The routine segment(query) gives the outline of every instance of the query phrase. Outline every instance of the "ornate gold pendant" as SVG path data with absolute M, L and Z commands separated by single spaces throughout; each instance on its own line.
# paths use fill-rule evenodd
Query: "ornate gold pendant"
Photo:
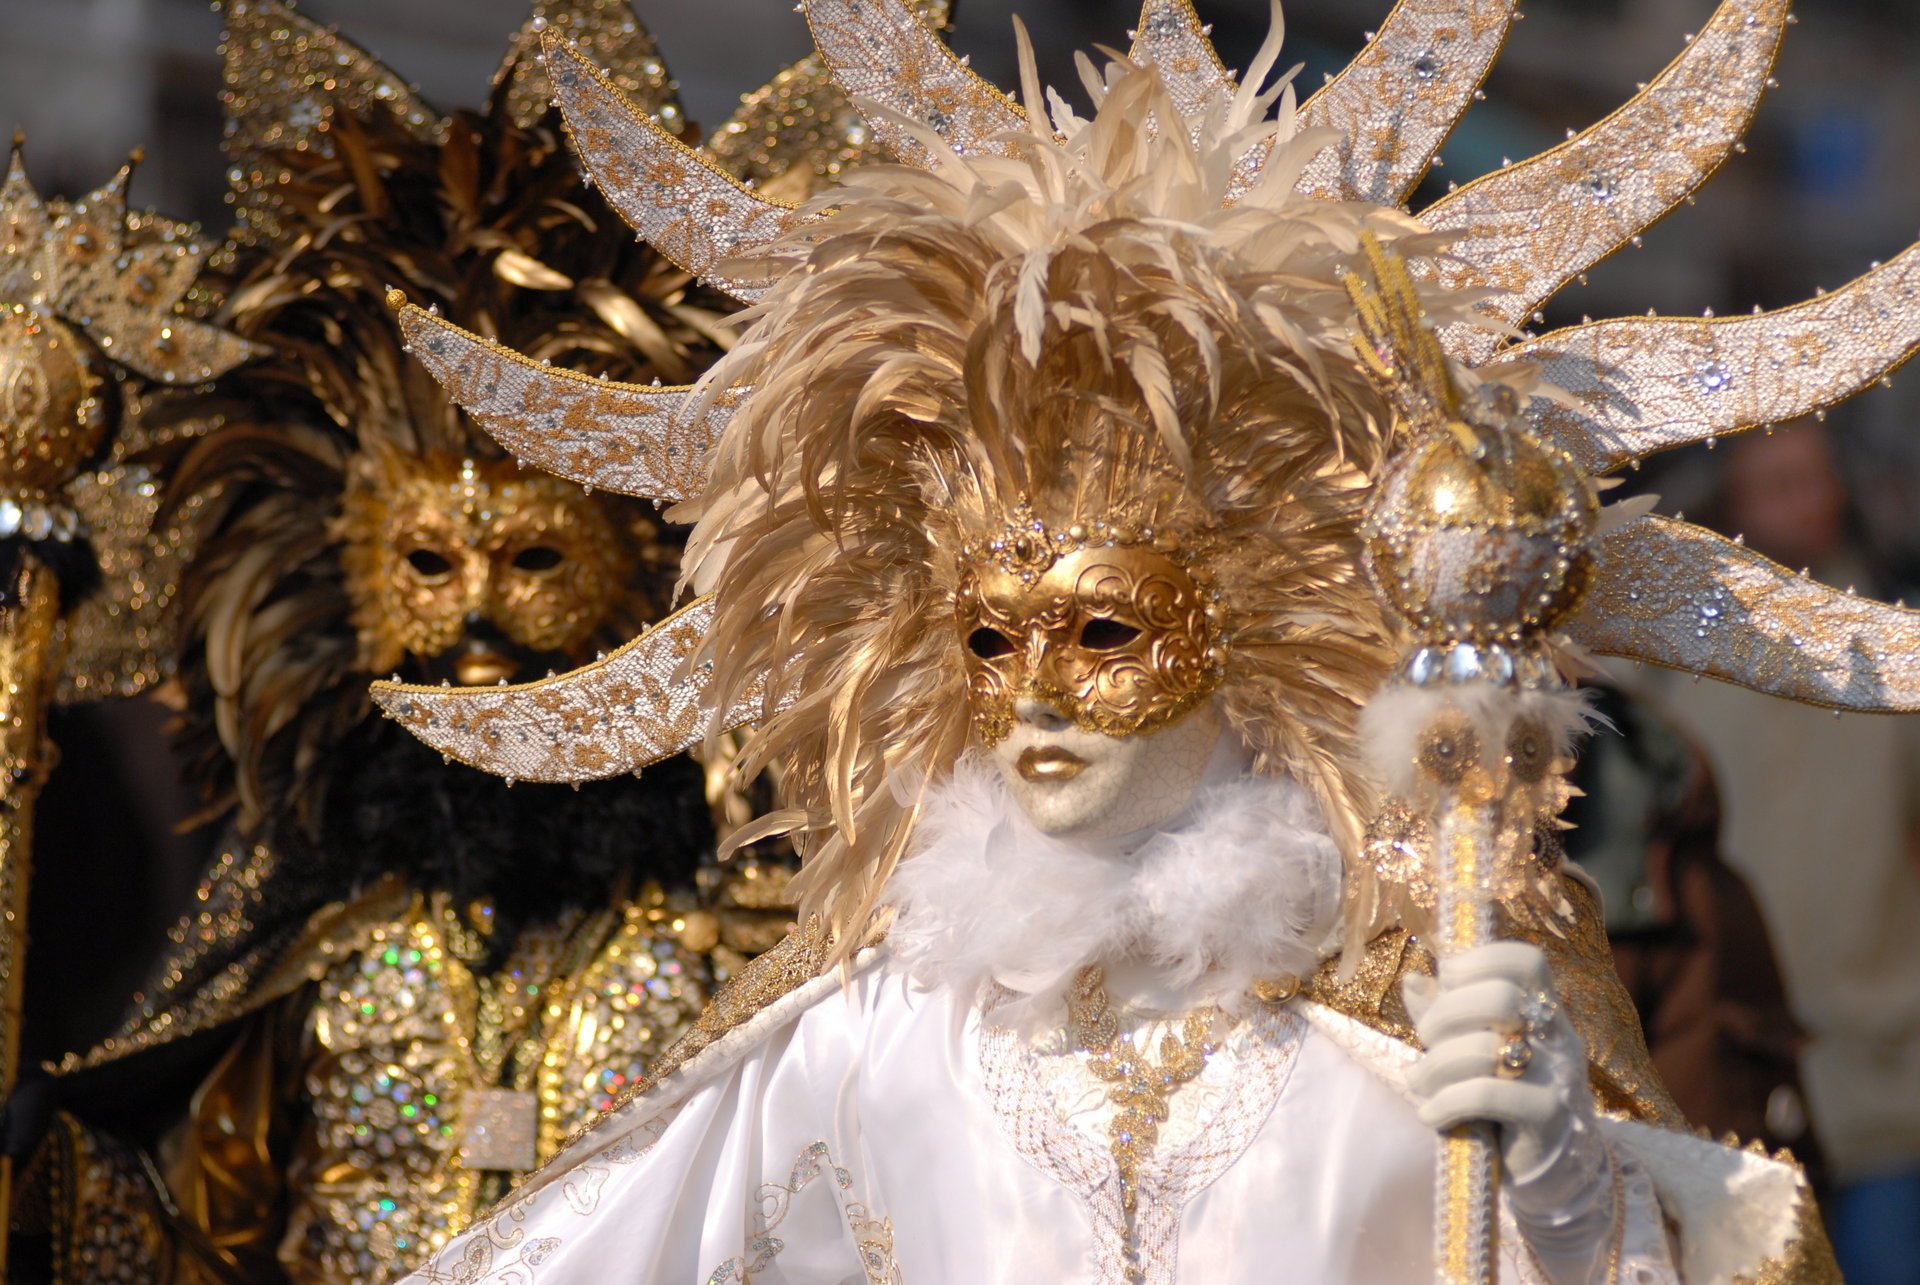
M 469 1124 L 461 1148 L 462 1161 L 468 1169 L 523 1172 L 533 1169 L 537 1163 L 538 1099 L 534 1092 L 499 1088 L 482 1088 L 472 1091 L 468 1101 Z
M 1157 1057 L 1121 1033 L 1098 967 L 1088 967 L 1078 974 L 1067 996 L 1070 1027 L 1077 1048 L 1088 1055 L 1087 1069 L 1110 1086 L 1106 1097 L 1116 1110 L 1108 1125 L 1110 1148 L 1119 1176 L 1123 1208 L 1130 1226 L 1137 1207 L 1139 1172 L 1152 1155 L 1173 1092 L 1199 1076 L 1217 1047 L 1210 1034 L 1219 1009 L 1212 1007 L 1187 1015 L 1179 1032 L 1168 1031 L 1160 1041 Z

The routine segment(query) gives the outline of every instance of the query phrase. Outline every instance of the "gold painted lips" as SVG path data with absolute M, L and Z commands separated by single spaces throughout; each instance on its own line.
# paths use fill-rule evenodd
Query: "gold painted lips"
M 1023 779 L 1032 783 L 1063 783 L 1072 780 L 1082 773 L 1088 765 L 1086 760 L 1061 747 L 1031 747 L 1021 752 L 1016 762 L 1016 769 Z
M 462 686 L 491 686 L 504 681 L 510 682 L 518 674 L 519 666 L 514 659 L 497 650 L 481 645 L 474 645 L 456 659 L 453 666 L 457 680 Z

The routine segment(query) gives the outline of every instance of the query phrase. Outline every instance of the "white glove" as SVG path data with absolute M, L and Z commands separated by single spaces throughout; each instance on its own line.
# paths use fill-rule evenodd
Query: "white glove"
M 1494 943 L 1441 961 L 1438 979 L 1409 975 L 1404 986 L 1405 1000 L 1427 1051 L 1408 1077 L 1422 1121 L 1438 1131 L 1483 1120 L 1498 1125 L 1505 1180 L 1514 1217 L 1554 1282 L 1587 1282 L 1604 1273 L 1616 1215 L 1612 1163 L 1595 1123 L 1584 1048 L 1558 1000 L 1545 954 L 1532 944 L 1511 941 Z

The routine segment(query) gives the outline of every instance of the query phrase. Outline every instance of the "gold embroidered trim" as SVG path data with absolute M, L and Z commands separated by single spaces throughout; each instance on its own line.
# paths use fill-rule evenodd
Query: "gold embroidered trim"
M 1138 1176 L 1143 1165 L 1152 1158 L 1160 1126 L 1167 1118 L 1169 1099 L 1175 1090 L 1198 1077 L 1217 1048 L 1211 1032 L 1219 1011 L 1215 1006 L 1186 1015 L 1180 1033 L 1169 1031 L 1161 1039 L 1156 1057 L 1120 1031 L 1098 968 L 1085 968 L 1078 974 L 1067 996 L 1069 1024 L 1077 1048 L 1089 1055 L 1088 1070 L 1111 1086 L 1106 1095 L 1116 1110 L 1107 1127 L 1110 1148 L 1119 1173 L 1123 1209 L 1130 1222 L 1136 1212 Z

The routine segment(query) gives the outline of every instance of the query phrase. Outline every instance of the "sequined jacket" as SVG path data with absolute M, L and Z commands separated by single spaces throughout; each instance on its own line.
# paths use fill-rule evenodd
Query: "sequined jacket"
M 772 870 L 754 866 L 719 899 L 646 888 L 607 907 L 522 933 L 492 969 L 474 962 L 454 908 L 392 880 L 310 915 L 291 944 L 229 962 L 185 1003 L 148 1002 L 143 1020 L 64 1070 L 79 1075 L 183 1046 L 190 1036 L 221 1041 L 216 1061 L 166 1128 L 141 1147 L 75 1113 L 59 1113 L 15 1200 L 15 1225 L 50 1237 L 55 1281 L 181 1285 L 233 1281 L 326 1285 L 386 1280 L 402 1274 L 504 1195 L 514 1178 L 554 1152 L 644 1073 L 656 1056 L 690 1027 L 717 985 L 787 929 Z M 245 899 L 215 882 L 182 937 L 243 932 Z M 243 884 L 254 859 L 228 858 L 226 881 Z

